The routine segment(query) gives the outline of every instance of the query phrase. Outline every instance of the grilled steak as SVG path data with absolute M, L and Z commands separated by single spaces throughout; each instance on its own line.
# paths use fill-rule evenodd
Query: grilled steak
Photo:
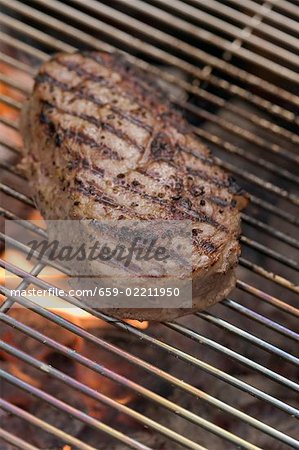
M 192 254 L 193 282 L 193 309 L 147 309 L 141 308 L 108 310 L 116 317 L 144 320 L 168 320 L 187 313 L 205 308 L 224 298 L 235 285 L 234 269 L 237 263 L 239 252 L 240 209 L 246 204 L 245 198 L 233 179 L 216 165 L 209 151 L 194 135 L 180 113 L 171 106 L 165 93 L 159 88 L 155 79 L 134 67 L 119 55 L 97 52 L 58 54 L 40 68 L 32 95 L 23 112 L 22 125 L 25 147 L 22 165 L 30 181 L 37 206 L 46 219 L 139 219 L 143 220 L 162 219 L 191 219 L 193 223 L 193 250 Z

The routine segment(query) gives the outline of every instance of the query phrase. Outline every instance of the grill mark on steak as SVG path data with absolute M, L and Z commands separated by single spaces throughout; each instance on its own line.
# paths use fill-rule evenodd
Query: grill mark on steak
M 170 206 L 171 212 L 174 214 L 178 214 L 182 213 L 184 217 L 191 217 L 196 218 L 201 221 L 209 224 L 226 232 L 227 232 L 227 228 L 220 224 L 216 221 L 210 217 L 192 209 L 187 201 L 188 199 L 184 202 L 180 202 L 179 206 L 182 206 L 184 211 L 182 211 L 174 205 Z M 146 193 L 136 189 L 133 190 L 128 184 L 126 188 L 142 196 L 146 199 L 159 204 L 169 207 L 169 202 L 159 198 Z M 42 123 L 46 123 L 50 128 L 51 132 L 55 133 L 56 132 L 54 124 L 49 119 L 43 111 L 40 116 L 40 119 Z M 67 136 L 69 137 L 71 136 L 76 139 L 78 136 L 74 131 L 70 130 L 61 130 L 65 132 L 65 133 L 62 139 Z M 97 142 L 91 139 L 91 142 L 88 142 L 85 136 L 81 134 L 80 138 L 84 144 L 91 143 L 93 146 Z M 115 178 L 115 182 L 119 187 L 124 185 Z M 47 103 L 47 107 L 52 107 L 55 106 Z M 103 169 L 97 168 L 93 168 L 94 171 Z M 109 147 L 108 151 L 112 151 Z M 160 135 L 158 139 L 162 138 Z M 186 210 L 189 210 L 187 214 Z M 176 219 L 178 217 L 175 215 Z M 96 193 L 94 193 L 96 196 L 97 197 Z M 43 120 L 41 120 L 42 116 Z
M 100 177 L 103 178 L 105 174 L 105 170 L 96 166 L 90 164 L 88 160 L 80 155 L 78 155 L 75 159 L 71 160 L 67 165 L 67 168 L 71 171 L 72 171 L 80 168 L 88 170 L 87 169 L 95 175 Z
M 105 194 L 104 192 L 97 188 L 89 184 L 85 184 L 82 180 L 76 177 L 74 181 L 77 186 L 79 192 L 80 192 L 84 195 L 89 197 L 91 196 L 95 197 L 95 200 L 113 208 L 124 210 L 126 208 L 116 202 Z
M 45 101 L 43 104 L 42 110 L 39 116 L 40 123 L 45 124 L 48 129 L 48 133 L 51 138 L 54 134 L 55 143 L 59 148 L 61 146 L 65 139 L 72 139 L 79 143 L 86 145 L 93 149 L 97 149 L 102 154 L 112 160 L 116 160 L 120 161 L 123 160 L 123 157 L 106 145 L 100 142 L 100 143 L 84 133 L 70 129 L 65 129 L 57 125 L 49 118 L 45 112 L 45 107 L 51 108 L 54 106 Z
M 59 112 L 67 114 L 71 116 L 79 118 L 92 124 L 102 128 L 108 131 L 128 143 L 135 146 L 139 151 L 143 151 L 143 147 L 139 145 L 136 141 L 132 139 L 125 133 L 119 129 L 117 129 L 112 125 L 106 122 L 89 115 L 75 113 L 75 112 L 60 107 L 55 103 L 50 102 L 47 100 L 41 100 L 41 102 L 46 104 L 50 107 L 57 110 Z
M 89 80 L 97 82 L 110 88 L 114 90 L 117 86 L 106 79 L 102 76 L 98 76 L 93 73 L 88 71 L 81 66 L 80 63 L 76 63 L 68 61 L 64 61 L 59 59 L 56 62 L 60 65 L 67 68 L 68 70 L 73 71 L 80 77 L 81 75 L 85 80 Z M 142 121 L 141 119 L 131 115 L 124 111 L 114 105 L 111 105 L 111 108 L 114 112 L 124 116 L 128 120 L 145 129 L 151 132 L 152 128 L 149 124 Z M 126 98 L 135 102 L 139 105 L 143 111 L 145 106 L 140 103 L 138 98 L 132 94 L 128 92 L 121 92 L 121 97 Z M 91 60 L 95 61 L 92 57 Z
M 102 85 L 112 88 L 114 85 L 102 75 L 97 75 L 84 69 L 79 63 L 77 63 L 70 61 L 65 61 L 58 59 L 55 61 L 60 65 L 67 68 L 70 71 L 74 71 L 78 76 L 89 80 L 98 82 Z
M 53 84 L 67 92 L 77 94 L 79 98 L 85 99 L 100 106 L 105 106 L 107 103 L 102 102 L 92 95 L 77 91 L 76 90 L 76 86 L 72 87 L 68 86 L 66 83 L 62 83 L 50 75 L 45 72 L 37 77 L 37 81 L 41 83 L 46 82 L 49 84 Z M 108 87 L 115 88 L 115 85 L 108 82 L 103 84 L 101 77 L 96 77 L 90 72 L 85 71 L 79 64 L 65 62 L 57 60 L 57 63 L 65 67 L 74 71 L 78 76 L 87 75 L 82 81 L 88 80 L 92 80 Z M 116 106 L 112 104 L 109 104 L 110 109 L 121 117 L 151 133 L 153 132 L 153 127 L 143 122 L 140 118 L 127 113 Z M 164 120 L 168 118 L 169 123 L 179 132 L 184 132 L 189 131 L 185 124 L 179 124 L 176 116 L 173 111 L 162 111 L 159 115 L 160 118 Z M 124 95 L 122 92 L 122 96 L 137 103 L 142 110 L 145 110 L 141 100 L 144 100 L 131 95 Z M 148 97 L 153 94 L 149 91 L 143 93 L 143 95 Z M 200 159 L 204 160 L 205 158 L 202 154 Z
M 175 153 L 176 149 L 191 154 L 206 164 L 210 166 L 213 164 L 213 159 L 202 154 L 194 152 L 193 150 L 185 146 L 179 145 L 173 147 L 170 142 L 165 139 L 166 135 L 162 133 L 158 133 L 154 138 L 151 145 L 151 150 L 156 159 L 172 161 L 170 160 Z M 44 82 L 51 83 L 62 89 L 64 91 L 72 93 L 75 97 L 85 99 L 100 106 L 104 106 L 108 104 L 100 101 L 90 94 L 85 94 L 75 91 L 76 86 L 71 88 L 65 83 L 63 83 L 46 73 L 38 76 L 36 80 L 41 83 Z M 58 107 L 57 105 L 52 105 L 61 111 L 90 122 L 97 126 L 101 126 L 111 132 L 115 134 L 121 139 L 128 140 L 139 149 L 142 149 L 136 142 L 120 130 L 116 130 L 114 127 L 91 116 L 85 115 L 76 115 L 76 114 Z M 145 124 L 138 118 L 133 116 L 110 104 L 110 109 L 116 114 L 134 124 L 153 134 L 153 128 Z M 77 66 L 73 63 L 70 63 L 67 67 L 71 66 L 72 67 Z M 165 117 L 165 111 L 160 115 Z M 80 75 L 79 64 L 77 64 L 79 72 Z M 175 127 L 180 132 L 181 130 Z M 65 65 L 60 62 L 63 66 Z M 84 69 L 81 70 L 85 72 Z
M 162 132 L 158 132 L 154 137 L 151 143 L 150 149 L 151 153 L 151 154 L 155 160 L 159 161 L 159 160 L 163 161 L 172 162 L 173 159 L 176 151 L 175 147 L 171 145 L 170 140 L 166 134 Z
M 190 218 L 197 219 L 198 221 L 206 223 L 224 232 L 228 232 L 227 228 L 211 217 L 191 208 L 192 205 L 190 199 L 179 199 L 182 200 L 179 204 L 176 202 L 172 202 L 169 200 L 162 199 L 157 196 L 153 196 L 139 189 L 133 188 L 129 183 L 124 183 L 116 178 L 114 178 L 114 182 L 119 186 L 125 189 L 135 193 L 139 195 L 145 199 L 164 206 L 166 208 L 174 215 L 174 219 L 183 218 Z M 182 207 L 182 209 L 178 208 L 177 205 Z
M 139 127 L 144 129 L 150 133 L 153 131 L 153 127 L 145 123 L 138 117 L 132 115 L 126 112 L 114 105 L 106 102 L 102 102 L 93 95 L 81 92 L 79 90 L 75 91 L 77 86 L 71 87 L 69 85 L 58 80 L 56 78 L 45 72 L 36 76 L 36 84 L 48 83 L 49 85 L 53 85 L 60 88 L 65 92 L 69 92 L 73 94 L 78 98 L 87 100 L 99 106 L 104 106 L 109 104 L 111 110 L 116 114 L 134 124 Z M 115 86 L 110 83 L 101 83 L 101 84 L 111 88 Z M 92 78 L 92 74 L 88 72 L 85 73 L 91 76 L 90 80 L 97 81 L 100 83 L 100 81 Z M 125 96 L 131 100 L 138 101 L 133 96 Z M 79 75 L 80 75 L 80 71 L 73 70 Z M 60 62 L 58 63 L 65 67 L 65 65 Z
M 75 181 L 78 187 L 78 191 L 84 195 L 88 197 L 92 196 L 95 197 L 95 201 L 102 203 L 105 205 L 115 209 L 118 209 L 126 213 L 131 218 L 135 219 L 137 218 L 141 219 L 144 217 L 142 215 L 138 215 L 135 211 L 132 215 L 132 210 L 116 202 L 110 197 L 106 195 L 103 191 L 98 188 L 92 187 L 88 184 L 87 186 L 81 179 L 76 178 Z M 218 247 L 210 241 L 204 240 L 196 240 L 196 242 L 202 249 L 205 255 L 211 255 L 217 251 Z M 154 201 L 156 201 L 161 204 L 161 198 L 153 197 L 146 193 L 130 189 L 130 185 L 118 184 L 125 189 L 128 189 L 135 193 L 140 194 L 145 198 Z M 165 206 L 169 206 L 169 203 L 165 202 Z M 175 215 L 173 219 L 174 220 L 178 219 Z M 177 211 L 180 212 L 184 214 L 184 211 Z M 225 231 L 223 228 L 221 231 Z M 209 221 L 208 223 L 212 225 Z
M 207 181 L 215 185 L 220 188 L 228 188 L 229 186 L 229 181 L 224 180 L 215 176 L 211 176 L 206 172 L 202 170 L 192 168 L 187 166 L 186 169 L 189 174 L 199 178 L 202 180 Z
M 193 196 L 197 197 L 198 196 L 203 196 L 204 199 L 224 208 L 230 206 L 235 209 L 237 203 L 233 201 L 229 202 L 227 200 L 217 196 L 204 196 L 204 191 L 204 187 L 200 186 L 195 186 L 193 185 L 187 192 Z M 168 182 L 163 182 L 160 177 L 157 177 L 152 174 L 145 169 L 139 168 L 134 169 L 139 173 L 153 179 L 163 186 L 168 186 Z M 185 176 L 185 173 L 182 171 L 180 171 L 180 176 Z M 198 190 L 199 194 L 197 195 L 194 190 Z M 177 198 L 178 201 L 181 197 L 179 194 Z M 179 167 L 175 166 L 175 167 L 179 172 Z M 212 181 L 211 179 L 211 183 L 216 184 Z
M 112 111 L 133 124 L 142 128 L 149 132 L 151 134 L 153 131 L 153 127 L 149 125 L 144 123 L 141 119 L 128 113 L 113 105 L 110 106 L 110 107 Z
M 184 120 L 183 120 L 181 115 L 182 111 L 172 102 L 171 103 L 172 109 L 169 108 L 169 99 L 166 99 L 165 92 L 157 82 L 157 80 L 153 74 L 147 73 L 145 77 L 145 72 L 137 66 L 126 60 L 123 54 L 119 53 L 117 59 L 112 62 L 110 59 L 98 59 L 98 55 L 94 52 L 85 52 L 85 56 L 95 62 L 100 66 L 107 67 L 114 71 L 117 69 L 117 73 L 121 73 L 123 77 L 123 82 L 131 87 L 134 93 L 138 93 L 139 104 L 143 107 L 145 102 L 148 102 L 150 108 L 152 106 L 161 110 L 158 115 L 163 120 L 168 119 L 168 124 L 172 126 L 182 133 L 186 133 L 191 131 L 189 124 Z
M 61 108 L 54 104 L 47 101 L 41 101 L 45 104 L 50 108 L 54 109 L 61 113 L 67 114 L 73 117 L 76 117 L 82 120 L 102 128 L 112 134 L 124 140 L 128 143 L 135 146 L 140 152 L 143 149 L 137 143 L 133 141 L 126 135 L 119 130 L 117 130 L 111 125 L 101 121 L 89 116 L 82 114 L 77 114 Z M 81 138 L 81 142 L 88 144 L 93 147 L 105 148 L 107 153 L 114 154 L 114 157 L 111 159 L 116 159 L 121 160 L 123 158 L 105 144 L 99 143 L 89 136 L 84 133 L 74 131 L 69 134 L 69 130 L 65 130 L 67 134 L 74 135 L 78 134 Z M 49 124 L 54 134 L 56 131 L 55 126 L 53 122 L 49 121 Z
M 177 199 L 180 201 L 179 206 L 183 206 L 183 211 L 175 206 L 169 206 L 169 202 L 136 189 L 132 189 L 130 185 L 126 185 L 126 188 L 148 200 L 166 206 L 173 214 L 178 214 L 182 213 L 184 218 L 189 217 L 195 218 L 212 226 L 224 232 L 228 232 L 227 228 L 214 219 L 191 208 L 190 199 Z M 172 151 L 176 150 L 172 147 L 168 148 L 168 141 L 163 133 L 159 133 L 154 141 L 152 142 L 151 149 L 157 159 L 167 160 L 168 161 L 172 159 L 173 155 Z M 76 133 L 69 130 L 65 130 L 65 135 L 68 135 L 69 133 L 74 134 L 74 138 L 77 138 Z M 114 182 L 123 188 L 123 183 L 119 182 L 115 178 Z M 50 106 L 60 110 L 54 104 Z M 112 152 L 112 150 L 108 146 L 108 151 Z M 75 115 L 77 116 L 81 119 L 81 115 Z M 83 138 L 83 143 L 86 143 L 85 139 Z M 50 123 L 47 119 L 46 123 Z
M 191 208 L 190 201 L 189 199 L 181 199 L 180 203 L 162 199 L 156 196 L 153 196 L 145 192 L 135 188 L 131 185 L 127 183 L 126 184 L 122 178 L 115 178 L 112 180 L 116 185 L 128 191 L 130 191 L 140 196 L 145 199 L 163 206 L 170 212 L 174 220 L 193 218 L 200 222 L 206 223 L 227 234 L 228 228 L 221 224 L 216 220 L 209 216 Z M 96 201 L 100 201 L 104 203 L 101 191 L 92 187 L 87 186 L 86 189 L 80 189 L 83 194 L 95 196 Z M 130 210 L 116 202 L 111 198 L 106 196 L 111 202 L 111 206 L 120 208 Z M 133 214 L 141 218 L 141 216 L 135 210 Z M 82 179 L 79 183 L 83 184 Z M 98 196 L 98 191 L 99 193 L 99 199 Z
M 132 209 L 129 208 L 116 202 L 115 200 L 108 196 L 101 190 L 99 188 L 91 187 L 90 184 L 86 184 L 80 179 L 77 176 L 74 181 L 77 186 L 77 190 L 75 192 L 79 191 L 81 193 L 85 196 L 89 198 L 92 196 L 96 202 L 98 202 L 110 207 L 121 211 L 126 214 L 127 218 L 139 220 L 148 219 L 155 219 L 154 215 L 145 216 L 136 213 L 136 211 L 133 212 Z M 122 219 L 126 218 L 123 215 L 121 218 Z

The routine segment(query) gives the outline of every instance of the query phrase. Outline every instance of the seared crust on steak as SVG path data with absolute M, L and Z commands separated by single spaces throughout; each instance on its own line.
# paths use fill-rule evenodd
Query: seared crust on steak
M 193 220 L 193 309 L 113 309 L 108 312 L 117 317 L 144 320 L 168 320 L 206 307 L 224 298 L 235 285 L 234 267 L 237 263 L 239 252 L 240 210 L 247 202 L 242 192 L 231 177 L 216 165 L 209 151 L 195 136 L 181 114 L 170 105 L 165 94 L 148 74 L 136 69 L 121 56 L 100 52 L 58 54 L 41 66 L 31 98 L 23 110 L 22 127 L 25 145 L 22 165 L 31 183 L 36 204 L 46 219 L 137 219 L 146 220 L 159 219 L 174 220 L 189 219 Z

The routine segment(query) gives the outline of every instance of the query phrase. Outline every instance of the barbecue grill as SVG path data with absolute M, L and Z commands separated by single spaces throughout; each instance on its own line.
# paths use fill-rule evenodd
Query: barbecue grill
M 169 323 L 147 325 L 116 320 L 81 303 L 78 298 L 59 296 L 76 309 L 77 315 L 64 315 L 22 296 L 12 296 L 4 281 L 0 289 L 3 301 L 0 310 L 1 326 L 11 338 L 0 340 L 0 373 L 2 378 L 0 449 L 18 448 L 31 450 L 39 448 L 72 449 L 161 449 L 276 448 L 299 448 L 298 424 L 299 412 L 299 370 L 297 320 L 299 315 L 298 292 L 298 210 L 299 202 L 298 149 L 299 63 L 298 0 L 206 0 L 117 0 L 113 1 L 73 0 L 66 2 L 55 0 L 0 0 L 1 46 L 0 65 L 3 70 L 0 77 L 1 216 L 7 220 L 20 219 L 23 227 L 45 237 L 45 231 L 27 218 L 32 217 L 34 206 L 27 191 L 27 184 L 14 165 L 21 148 L 18 131 L 18 113 L 31 87 L 30 82 L 40 64 L 55 52 L 93 49 L 124 52 L 133 64 L 156 74 L 176 106 L 183 108 L 196 133 L 213 151 L 219 164 L 230 172 L 251 195 L 251 204 L 243 214 L 242 254 L 238 275 L 237 287 L 229 298 L 209 310 Z M 7 273 L 18 277 L 20 290 L 30 286 L 48 290 L 54 285 L 41 276 L 47 268 L 46 262 L 40 261 L 27 270 L 10 260 L 4 250 L 0 265 Z M 26 251 L 22 242 L 5 235 L 2 228 L 1 237 L 19 254 Z M 76 350 L 59 336 L 64 332 L 81 342 Z M 35 320 L 28 322 L 25 316 L 14 315 L 15 304 L 34 316 Z M 23 393 L 39 406 L 36 412 L 20 402 Z M 39 352 L 28 351 L 27 344 L 39 348 Z M 39 384 L 40 377 L 46 375 L 47 383 Z M 80 377 L 68 369 L 74 366 Z M 49 390 L 45 384 L 52 384 L 56 389 Z M 89 384 L 93 376 L 99 384 Z M 124 391 L 128 399 L 119 397 Z

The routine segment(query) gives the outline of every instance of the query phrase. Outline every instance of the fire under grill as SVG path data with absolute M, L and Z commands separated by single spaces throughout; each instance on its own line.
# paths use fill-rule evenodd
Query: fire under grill
M 1 215 L 4 220 L 21 219 L 23 227 L 43 236 L 47 234 L 31 220 L 39 217 L 30 198 L 26 180 L 19 175 L 15 166 L 21 147 L 18 125 L 20 107 L 32 88 L 32 79 L 39 65 L 55 52 L 80 49 L 121 50 L 137 66 L 156 74 L 176 106 L 183 108 L 196 133 L 213 151 L 220 165 L 228 170 L 251 195 L 251 203 L 243 214 L 242 255 L 239 266 L 237 287 L 229 298 L 209 310 L 168 323 L 154 324 L 121 321 L 90 309 L 74 297 L 67 299 L 74 309 L 47 309 L 34 299 L 11 296 L 3 275 L 1 287 L 0 368 L 1 379 L 0 420 L 0 449 L 140 449 L 172 450 L 178 449 L 269 448 L 276 449 L 299 448 L 299 419 L 298 290 L 299 158 L 298 154 L 299 58 L 299 0 L 206 0 L 116 0 L 112 1 L 72 0 L 65 2 L 54 0 L 1 0 L 0 96 Z M 9 252 L 2 247 L 1 267 L 20 289 L 31 286 L 42 289 L 52 288 L 46 276 L 52 269 L 43 262 L 24 267 L 20 262 L 26 249 L 19 241 L 6 236 L 10 246 Z M 1 240 L 6 238 L 2 226 Z

